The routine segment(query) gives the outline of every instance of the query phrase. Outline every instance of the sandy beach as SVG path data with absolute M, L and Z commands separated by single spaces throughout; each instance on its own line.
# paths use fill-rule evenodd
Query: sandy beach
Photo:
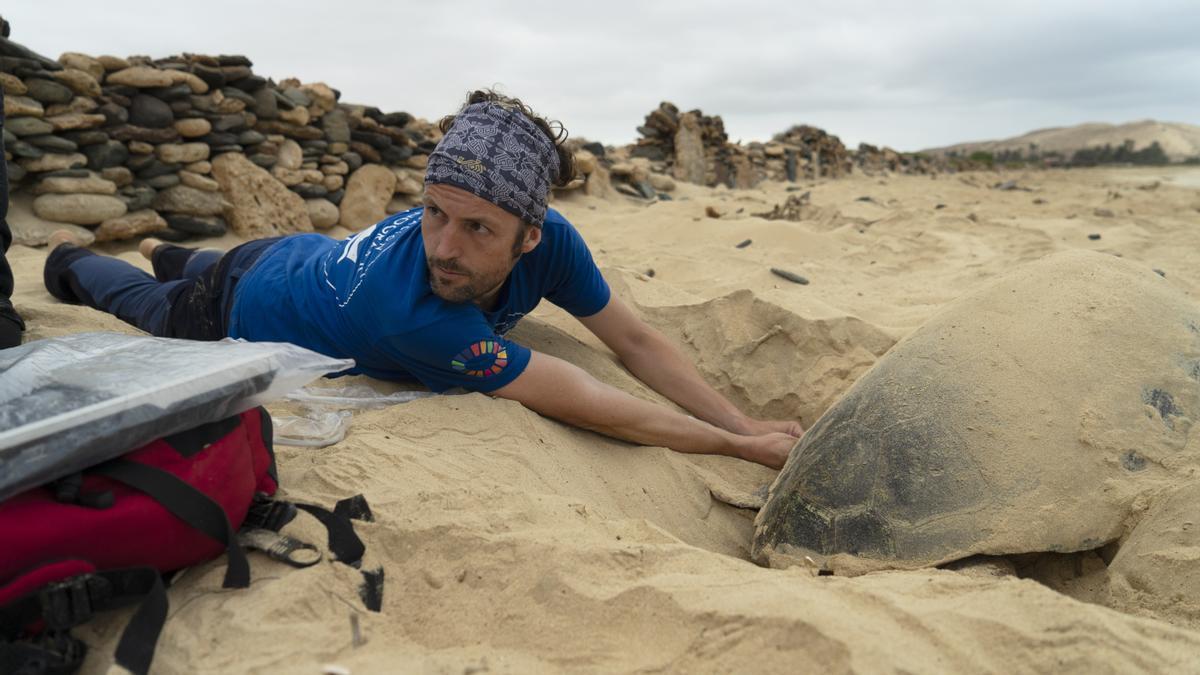
M 1200 672 L 1200 606 L 1193 596 L 1166 597 L 1113 583 L 1097 555 L 1029 566 L 1048 571 L 1040 578 L 983 571 L 936 569 L 843 577 L 763 568 L 748 559 L 755 511 L 727 504 L 772 482 L 775 471 L 727 458 L 696 457 L 618 442 L 541 417 L 516 403 L 472 394 L 434 397 L 353 416 L 346 440 L 326 448 L 277 447 L 284 496 L 325 504 L 362 492 L 377 518 L 359 528 L 368 549 L 364 567 L 383 566 L 386 577 L 382 612 L 367 612 L 358 596 L 359 573 L 328 561 L 299 571 L 254 554 L 251 589 L 221 590 L 223 560 L 186 570 L 172 587 L 170 617 L 159 643 L 154 670 L 164 673 L 318 673 L 331 664 L 355 673 L 732 672 Z M 1151 267 L 1193 300 L 1200 299 L 1200 167 L 958 173 L 932 176 L 883 175 L 791 183 L 766 182 L 748 191 L 680 184 L 668 200 L 603 199 L 572 191 L 551 202 L 581 231 L 610 284 L 644 319 L 677 341 L 711 383 L 751 416 L 798 419 L 807 428 L 894 344 L 948 303 L 1018 265 L 1059 251 L 1088 248 Z M 615 387 L 664 404 L 571 316 L 545 302 L 509 336 L 523 345 L 568 359 Z M 136 331 L 113 317 L 51 299 L 40 281 L 46 250 L 16 246 L 8 254 L 18 277 L 14 301 L 28 322 L 27 340 L 92 330 Z M 127 613 L 115 613 L 78 631 L 93 647 L 83 672 L 103 672 Z M 316 521 L 303 514 L 288 530 L 316 543 L 324 540 Z M 793 197 L 799 205 L 800 220 L 768 220 L 760 216 Z M 132 242 L 95 247 L 147 267 Z M 1178 546 L 1180 571 L 1200 561 L 1200 544 Z M 771 273 L 771 267 L 804 276 L 805 286 Z M 240 241 L 229 235 L 202 244 L 227 248 Z M 1200 461 L 1195 433 L 1183 455 Z M 397 385 L 352 378 L 386 392 Z M 19 199 L 10 220 L 23 217 Z

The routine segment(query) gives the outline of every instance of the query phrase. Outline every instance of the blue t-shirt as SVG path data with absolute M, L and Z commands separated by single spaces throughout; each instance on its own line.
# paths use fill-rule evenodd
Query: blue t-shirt
M 590 316 L 606 307 L 611 293 L 580 234 L 561 214 L 548 210 L 539 246 L 519 259 L 501 290 L 494 311 L 485 311 L 473 303 L 451 303 L 438 297 L 431 291 L 421 229 L 422 207 L 394 215 L 340 242 L 321 234 L 292 235 L 271 246 L 237 284 L 230 320 L 230 336 L 255 341 L 287 341 L 333 357 L 355 359 L 357 366 L 347 373 L 361 373 L 384 379 L 417 380 L 436 392 L 458 387 L 487 393 L 511 383 L 527 366 L 531 351 L 502 337 L 526 314 L 534 309 L 543 297 L 578 317 Z

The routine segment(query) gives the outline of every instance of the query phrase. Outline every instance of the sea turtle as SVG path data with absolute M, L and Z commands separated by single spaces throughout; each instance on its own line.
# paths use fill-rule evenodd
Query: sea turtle
M 1200 440 L 1188 436 L 1200 404 L 1200 307 L 1170 282 L 1142 265 L 1101 253 L 1074 251 L 1051 255 L 1015 269 L 980 290 L 950 303 L 880 359 L 798 442 L 757 517 L 752 553 L 757 561 L 777 567 L 804 561 L 838 572 L 931 566 L 977 554 L 1080 551 L 1097 548 L 1124 535 L 1136 502 L 1179 484 L 1200 466 Z

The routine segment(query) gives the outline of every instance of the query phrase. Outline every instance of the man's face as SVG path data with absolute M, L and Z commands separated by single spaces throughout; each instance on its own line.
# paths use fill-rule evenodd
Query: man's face
M 464 190 L 444 184 L 426 186 L 422 224 L 422 236 L 425 248 L 431 288 L 436 295 L 449 302 L 473 302 L 485 306 L 492 301 L 521 255 L 530 251 L 540 242 L 541 230 L 536 227 L 524 227 L 519 218 L 495 205 Z

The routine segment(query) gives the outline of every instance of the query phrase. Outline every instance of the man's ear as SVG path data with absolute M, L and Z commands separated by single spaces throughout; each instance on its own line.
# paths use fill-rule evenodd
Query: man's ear
M 522 254 L 526 254 L 532 251 L 540 244 L 542 237 L 542 227 L 528 226 L 525 228 L 524 241 L 521 247 Z

